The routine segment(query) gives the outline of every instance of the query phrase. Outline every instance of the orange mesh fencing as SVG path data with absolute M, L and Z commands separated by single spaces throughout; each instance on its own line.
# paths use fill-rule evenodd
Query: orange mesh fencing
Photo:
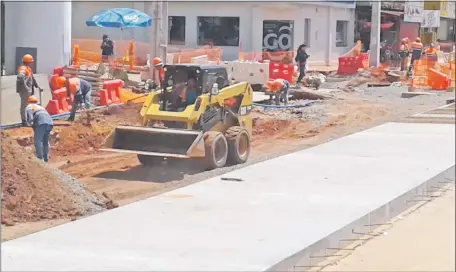
M 187 63 L 191 63 L 193 57 L 199 57 L 197 56 L 207 55 L 209 61 L 215 61 L 219 62 L 221 59 L 222 55 L 222 51 L 220 48 L 202 47 L 204 48 L 194 49 L 180 49 L 174 52 L 167 52 L 173 55 L 173 64 Z
M 239 51 L 238 55 L 238 59 L 242 61 L 263 61 L 267 60 L 271 62 L 273 62 L 285 64 L 292 64 L 295 54 L 293 51 L 289 51 L 269 52 L 245 52 Z
M 147 55 L 150 51 L 150 46 L 148 43 L 140 42 L 134 42 L 134 58 L 132 61 L 130 40 L 119 40 L 114 42 L 114 55 L 115 63 L 121 63 L 129 65 L 133 61 L 135 65 L 144 66 L 147 62 Z M 195 57 L 203 55 L 207 55 L 210 61 L 221 61 L 222 49 L 208 46 L 196 49 L 181 49 L 177 47 L 169 46 L 167 49 L 168 53 L 173 54 L 173 63 L 190 63 L 192 57 Z M 72 39 L 72 46 L 78 45 L 79 49 L 79 58 L 81 64 L 94 64 L 102 62 L 101 53 L 101 40 L 89 39 Z

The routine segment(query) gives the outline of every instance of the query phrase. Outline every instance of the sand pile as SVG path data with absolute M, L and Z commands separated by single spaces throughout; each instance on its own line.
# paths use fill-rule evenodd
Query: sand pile
M 18 145 L 6 132 L 2 131 L 1 135 L 2 139 L 1 147 L 2 155 L 1 175 L 2 181 L 2 223 L 11 225 L 17 222 L 28 222 L 46 219 L 71 218 L 87 215 L 99 212 L 105 209 L 105 204 L 97 197 L 89 192 L 78 182 L 72 177 L 37 160 L 32 152 Z

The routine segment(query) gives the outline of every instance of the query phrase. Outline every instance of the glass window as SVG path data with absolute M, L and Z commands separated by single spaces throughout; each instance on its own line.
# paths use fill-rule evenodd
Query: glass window
M 336 27 L 336 47 L 346 47 L 347 45 L 347 35 L 348 21 L 339 21 L 338 19 Z
M 198 45 L 209 45 L 211 44 L 215 46 L 239 46 L 239 17 L 198 17 Z
M 269 20 L 263 20 L 263 51 L 272 52 L 293 51 L 293 27 L 294 21 Z
M 311 43 L 311 38 L 310 40 L 311 34 L 311 19 L 306 18 L 305 20 L 304 39 L 304 44 L 308 45 L 306 46 L 309 47 L 310 47 Z
M 168 44 L 173 45 L 185 45 L 185 26 L 186 20 L 185 16 L 170 16 L 168 17 L 169 23 L 168 22 L 169 33 Z

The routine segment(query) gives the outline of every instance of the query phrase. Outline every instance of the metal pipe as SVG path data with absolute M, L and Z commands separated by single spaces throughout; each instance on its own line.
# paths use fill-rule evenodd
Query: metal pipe
M 13 123 L 11 124 L 7 124 L 1 125 L 1 129 L 8 129 L 20 127 L 22 126 L 22 123 Z M 66 113 L 51 115 L 51 118 L 54 120 L 62 118 L 70 115 L 70 112 L 66 112 Z M 103 106 L 98 106 L 91 109 L 91 110 L 95 110 L 99 109 L 106 108 L 113 106 L 124 105 L 121 103 L 117 103 L 119 104 L 115 104 Z M 77 111 L 80 112 L 82 111 Z

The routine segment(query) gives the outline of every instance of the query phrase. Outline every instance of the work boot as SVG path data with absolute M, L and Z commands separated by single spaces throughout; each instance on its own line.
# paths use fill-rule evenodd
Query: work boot
M 21 123 L 21 125 L 25 127 L 26 125 L 27 127 L 27 122 L 24 120 L 22 120 Z

